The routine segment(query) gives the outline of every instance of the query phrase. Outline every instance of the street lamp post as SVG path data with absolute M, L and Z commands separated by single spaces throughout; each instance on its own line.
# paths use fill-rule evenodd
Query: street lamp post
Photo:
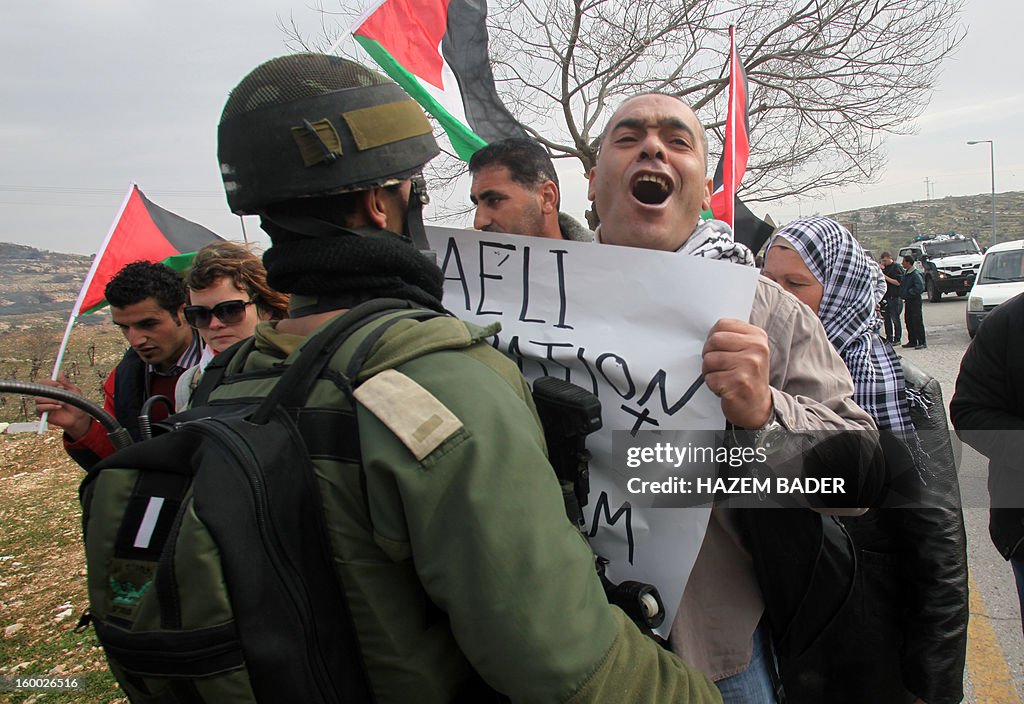
M 992 245 L 996 244 L 995 186 L 994 169 L 994 145 L 993 140 L 975 140 L 966 142 L 969 145 L 988 143 L 990 147 L 991 188 L 991 215 Z

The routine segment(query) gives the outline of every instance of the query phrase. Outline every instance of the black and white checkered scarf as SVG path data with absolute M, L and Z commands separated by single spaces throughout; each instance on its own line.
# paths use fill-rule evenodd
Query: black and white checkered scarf
M 861 246 L 844 227 L 829 218 L 810 217 L 796 220 L 780 228 L 773 237 L 769 249 L 782 237 L 800 255 L 811 272 L 824 288 L 818 315 L 830 342 L 846 363 L 855 386 L 854 401 L 874 418 L 879 428 L 889 430 L 913 448 L 921 446 L 911 423 L 906 385 L 900 364 L 890 344 L 879 338 L 878 331 L 881 321 L 876 315 L 877 279 L 881 277 L 880 268 L 868 258 Z
M 742 244 L 734 241 L 733 233 L 728 224 L 721 220 L 700 220 L 693 232 L 683 245 L 677 250 L 679 253 L 712 259 L 725 260 L 738 264 L 748 266 L 754 266 L 754 256 L 750 249 Z
M 712 259 L 730 261 L 734 263 L 746 266 L 753 266 L 755 262 L 754 256 L 750 249 L 743 244 L 734 241 L 733 233 L 728 224 L 722 221 L 710 219 L 711 220 L 699 220 L 690 236 L 677 251 L 678 253 Z M 594 235 L 596 241 L 601 242 L 602 225 L 598 225 Z

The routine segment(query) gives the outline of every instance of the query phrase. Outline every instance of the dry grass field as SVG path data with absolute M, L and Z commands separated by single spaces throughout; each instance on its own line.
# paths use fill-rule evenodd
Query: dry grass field
M 111 323 L 97 325 L 77 325 L 73 330 L 62 366 L 69 379 L 81 389 L 84 395 L 97 402 L 102 402 L 102 382 L 120 359 L 126 347 L 125 339 Z M 17 329 L 21 326 L 0 333 L 0 380 L 37 381 L 50 377 L 63 329 L 52 324 L 41 328 Z M 36 416 L 31 400 L 12 394 L 0 394 L 0 421 L 13 422 L 34 420 Z
M 63 451 L 60 432 L 52 429 L 42 436 L 30 432 L 16 435 L 0 434 L 0 691 L 13 677 L 40 676 L 77 677 L 82 689 L 62 691 L 20 689 L 0 692 L 0 702 L 69 702 L 94 703 L 125 702 L 110 675 L 92 629 L 76 634 L 75 625 L 86 607 L 85 572 L 77 489 L 84 473 Z M 64 369 L 86 395 L 99 402 L 102 382 L 125 350 L 123 336 L 111 325 L 79 326 L 73 333 L 65 359 Z M 48 378 L 63 330 L 58 327 L 30 330 L 13 328 L 0 335 L 0 378 L 27 381 Z M 0 394 L 0 420 L 9 422 L 35 419 L 32 401 L 13 394 Z
M 21 702 L 120 702 L 119 691 L 107 671 L 103 654 L 91 629 L 76 634 L 75 624 L 87 606 L 84 555 L 82 547 L 77 489 L 83 471 L 65 456 L 58 431 L 51 431 L 41 437 L 33 434 L 0 435 L 0 683 L 9 683 L 12 677 L 41 676 L 77 677 L 84 689 L 63 692 L 23 690 L 0 692 L 0 701 Z

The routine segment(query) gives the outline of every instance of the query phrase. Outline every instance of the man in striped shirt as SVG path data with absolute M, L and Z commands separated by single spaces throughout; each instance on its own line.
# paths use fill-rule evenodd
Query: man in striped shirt
M 201 338 L 185 322 L 183 311 L 187 298 L 184 282 L 177 272 L 163 264 L 140 261 L 126 265 L 106 286 L 105 295 L 110 305 L 113 322 L 120 328 L 130 346 L 121 361 L 104 382 L 104 406 L 129 432 L 136 441 L 140 439 L 138 418 L 145 400 L 159 394 L 173 400 L 176 381 L 186 369 L 198 363 L 202 350 Z M 36 398 L 36 410 L 38 414 L 49 413 L 48 422 L 64 429 L 64 448 L 72 458 L 87 470 L 101 459 L 113 453 L 114 448 L 100 423 L 81 410 L 56 400 Z M 82 394 L 62 373 L 56 381 L 45 383 Z M 161 420 L 168 415 L 168 406 L 154 404 L 152 420 Z

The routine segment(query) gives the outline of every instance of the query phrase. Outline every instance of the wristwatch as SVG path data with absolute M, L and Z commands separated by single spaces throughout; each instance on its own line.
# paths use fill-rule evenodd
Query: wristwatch
M 758 449 L 762 449 L 766 452 L 771 452 L 785 438 L 786 430 L 777 417 L 773 408 L 767 422 L 759 428 L 749 431 L 752 441 L 752 446 Z

